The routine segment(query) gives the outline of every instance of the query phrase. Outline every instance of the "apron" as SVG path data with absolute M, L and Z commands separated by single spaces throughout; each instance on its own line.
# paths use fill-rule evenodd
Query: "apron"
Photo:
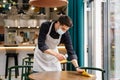
M 34 56 L 34 57 L 33 71 L 39 71 L 37 72 L 46 71 L 61 71 L 61 66 L 60 62 L 55 56 L 45 53 L 44 53 L 38 48 L 38 44 L 35 49 Z M 48 47 L 54 51 L 58 53 L 57 45 L 59 44 L 61 38 L 61 34 L 59 38 L 60 39 L 53 39 L 50 35 L 50 34 L 52 27 L 53 23 L 51 23 L 48 33 L 47 33 L 45 42 Z

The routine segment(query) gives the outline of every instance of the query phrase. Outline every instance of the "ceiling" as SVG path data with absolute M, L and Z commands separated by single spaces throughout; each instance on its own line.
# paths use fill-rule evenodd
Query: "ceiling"
M 55 8 L 48 8 L 40 7 L 36 7 L 29 5 L 29 0 L 0 0 L 0 21 L 1 19 L 0 25 L 4 25 L 5 23 L 5 21 L 13 20 L 13 21 L 17 19 L 18 22 L 21 18 L 22 20 L 37 19 L 53 19 L 57 17 L 55 15 L 67 14 L 66 13 L 67 6 L 64 6 L 56 8 L 56 11 Z
M 14 19 L 13 15 L 14 16 L 18 16 L 25 15 L 30 17 L 28 18 L 35 18 L 32 16 L 37 16 L 41 14 L 46 14 L 46 8 L 40 7 L 36 7 L 29 5 L 29 0 L 21 0 L 23 1 L 19 0 L 20 1 L 16 0 L 0 0 L 0 12 L 1 16 L 4 16 L 4 18 L 10 18 L 11 15 Z M 54 11 L 58 13 L 56 14 L 62 14 L 60 13 L 65 14 L 66 12 L 66 10 L 67 6 L 62 6 L 64 7 L 58 7 L 57 10 Z M 54 8 L 49 8 L 49 12 L 53 12 L 54 10 Z

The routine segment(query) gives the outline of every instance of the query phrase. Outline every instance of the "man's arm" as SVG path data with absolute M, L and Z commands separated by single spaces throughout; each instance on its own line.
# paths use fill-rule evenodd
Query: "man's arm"
M 76 71 L 81 73 L 85 71 L 82 69 L 81 70 L 76 59 L 74 59 L 71 61 L 74 66 L 76 70 Z
M 80 69 L 78 63 L 77 59 L 77 55 L 76 55 L 74 50 L 73 49 L 72 42 L 69 32 L 65 33 L 62 37 L 61 43 L 65 44 L 66 49 L 68 54 L 68 57 L 71 61 L 75 68 L 77 72 L 83 72 L 85 70 Z
M 50 48 L 45 44 L 47 43 L 45 43 L 47 32 L 48 34 L 49 29 L 50 25 L 49 27 L 49 22 L 44 22 L 46 23 L 42 23 L 40 29 L 38 39 L 38 48 L 43 52 L 48 49 Z

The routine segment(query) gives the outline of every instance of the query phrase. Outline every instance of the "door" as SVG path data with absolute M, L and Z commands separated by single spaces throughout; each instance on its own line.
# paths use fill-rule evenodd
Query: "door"
M 103 33 L 104 35 L 103 30 L 103 21 L 102 23 L 103 17 L 103 7 L 102 9 L 103 5 L 102 7 L 103 3 L 102 0 L 91 0 L 93 1 L 89 0 L 91 1 L 86 1 L 84 5 L 85 9 L 84 14 L 85 12 L 85 22 L 84 20 L 85 24 L 84 23 L 85 27 L 85 32 L 84 30 L 85 34 L 84 32 L 85 36 L 85 52 L 86 50 L 85 55 L 85 66 L 90 66 L 94 67 L 103 68 L 103 38 L 104 40 Z M 101 80 L 101 73 L 99 72 L 92 72 L 96 74 L 97 78 L 97 80 Z
M 109 55 L 108 53 L 109 59 L 109 68 L 108 66 L 109 72 L 109 80 L 119 80 L 120 78 L 120 61 L 119 63 L 120 59 L 120 9 L 119 11 L 120 7 L 120 0 L 109 0 L 108 4 L 109 8 L 109 13 L 108 11 L 109 18 L 108 16 L 109 24 L 108 28 L 109 32 L 109 35 L 108 33 L 109 41 L 108 39 L 109 43 L 108 49 L 109 51 Z

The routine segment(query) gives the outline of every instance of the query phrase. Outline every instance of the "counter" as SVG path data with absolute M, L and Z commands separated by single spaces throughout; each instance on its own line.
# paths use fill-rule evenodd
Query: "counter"
M 18 64 L 21 65 L 22 63 L 22 59 L 25 57 L 27 57 L 27 54 L 30 53 L 34 53 L 34 51 L 35 45 L 0 45 L 0 67 L 1 65 L 0 70 L 0 75 L 3 75 L 1 76 L 5 75 L 5 68 L 6 58 L 6 54 L 5 56 L 6 52 L 6 51 L 10 52 L 13 51 L 17 51 L 15 52 L 19 54 L 18 57 Z M 9 67 L 14 65 L 14 60 L 15 59 L 11 58 L 9 60 Z
M 1 65 L 0 70 L 0 75 L 3 75 L 1 76 L 5 75 L 5 68 L 6 58 L 5 53 L 6 55 L 6 49 L 9 50 L 13 50 L 14 52 L 14 50 L 19 54 L 18 57 L 18 64 L 21 65 L 22 63 L 22 59 L 27 56 L 28 53 L 34 53 L 34 51 L 35 45 L 0 45 L 0 67 Z M 58 46 L 58 48 L 60 52 L 61 53 L 66 54 L 66 51 L 64 46 Z M 9 61 L 9 66 L 15 65 L 14 64 L 14 59 L 11 58 Z
M 0 51 L 2 49 L 34 49 L 35 47 L 35 45 L 1 45 L 0 47 Z

